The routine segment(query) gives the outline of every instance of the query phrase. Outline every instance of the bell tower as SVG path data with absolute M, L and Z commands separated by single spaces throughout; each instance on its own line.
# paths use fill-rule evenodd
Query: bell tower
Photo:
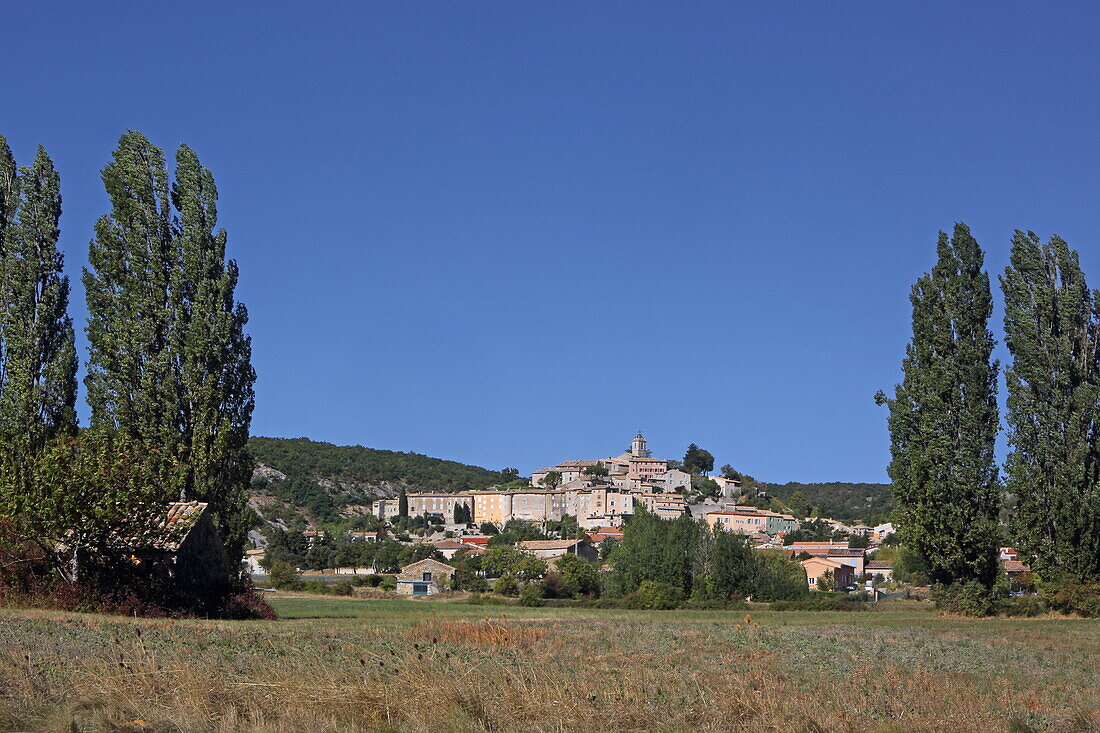
M 631 455 L 635 457 L 644 458 L 650 458 L 650 453 L 647 447 L 647 442 L 643 435 L 639 432 L 632 441 L 631 448 Z

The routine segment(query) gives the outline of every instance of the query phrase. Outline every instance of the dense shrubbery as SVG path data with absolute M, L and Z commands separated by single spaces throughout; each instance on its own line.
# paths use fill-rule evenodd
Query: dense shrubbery
M 938 585 L 933 588 L 932 596 L 937 609 L 949 613 L 977 617 L 994 615 L 997 610 L 997 595 L 992 589 L 977 581 L 955 583 L 951 585 Z
M 671 585 L 678 589 L 682 600 L 690 598 L 695 603 L 711 601 L 726 602 L 748 597 L 763 601 L 803 598 L 808 592 L 804 570 L 780 553 L 758 552 L 750 547 L 745 536 L 738 533 L 711 530 L 703 523 L 685 516 L 672 520 L 663 520 L 642 509 L 625 525 L 623 540 L 614 547 L 607 559 L 615 569 L 603 579 L 603 594 L 612 597 L 626 596 L 636 591 L 647 581 Z
M 1077 615 L 1089 618 L 1100 618 L 1100 583 L 1079 583 L 1069 579 L 1060 578 L 1055 580 L 1042 583 L 1040 587 L 1040 594 L 1043 600 L 1051 609 L 1064 613 Z

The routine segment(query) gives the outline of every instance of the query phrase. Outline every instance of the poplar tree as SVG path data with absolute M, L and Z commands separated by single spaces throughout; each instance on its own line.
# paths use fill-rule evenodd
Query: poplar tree
M 1016 498 L 1013 527 L 1017 549 L 1034 558 L 1035 569 L 1047 580 L 1064 573 L 1077 582 L 1100 579 L 1100 295 L 1089 290 L 1076 253 L 1058 236 L 1043 245 L 1034 233 L 1017 231 L 1013 237 L 1010 263 L 1000 281 L 1006 302 L 1005 322 L 1006 342 L 1013 360 L 1006 372 L 1008 390 L 1007 415 L 1011 451 L 1006 462 L 1007 488 Z
M 217 193 L 213 177 L 190 148 L 181 145 L 176 161 L 176 179 L 170 187 L 164 154 L 137 131 L 124 134 L 102 177 L 113 208 L 98 221 L 83 280 L 88 294 L 90 356 L 87 383 L 93 430 L 116 431 L 145 446 L 153 454 L 161 500 L 197 500 L 208 502 L 231 557 L 239 557 L 246 529 L 245 491 L 251 474 L 251 462 L 245 449 L 254 401 L 250 340 L 244 332 L 248 312 L 235 299 L 237 264 L 225 260 L 226 232 L 217 229 Z
M 0 283 L 6 282 L 6 252 L 10 246 L 9 241 L 14 235 L 14 225 L 19 197 L 19 184 L 18 167 L 5 137 L 0 134 Z M 5 332 L 6 310 L 0 307 L 0 395 L 4 394 L 6 381 L 6 357 Z
M 46 151 L 40 146 L 32 165 L 20 168 L 16 220 L 7 225 L 3 258 L 3 279 L 0 283 L 0 307 L 3 311 L 2 322 L 4 388 L 0 398 L 0 439 L 9 442 L 20 440 L 29 450 L 38 451 L 53 436 L 76 433 L 76 372 L 77 362 L 72 321 L 68 314 L 69 280 L 63 273 L 63 257 L 57 248 L 61 202 L 59 177 Z
M 182 497 L 210 502 L 217 512 L 221 527 L 234 554 L 242 551 L 247 528 L 246 491 L 252 475 L 252 462 L 246 448 L 253 409 L 255 373 L 251 365 L 251 340 L 243 331 L 248 319 L 246 307 L 234 299 L 239 272 L 235 261 L 226 259 L 227 232 L 217 228 L 217 191 L 212 173 L 202 166 L 196 153 L 184 144 L 177 150 L 172 202 L 179 218 L 173 236 L 178 261 L 169 284 L 173 322 L 171 346 L 177 371 L 179 432 L 183 447 Z
M 997 523 L 1000 495 L 994 449 L 998 428 L 996 389 L 998 365 L 992 358 L 994 339 L 987 326 L 993 308 L 988 274 L 983 270 L 984 254 L 966 226 L 958 222 L 950 238 L 941 231 L 937 247 L 938 260 L 930 272 L 919 278 L 911 292 L 913 334 L 902 365 L 904 375 L 891 400 L 880 392 L 877 401 L 888 404 L 892 459 L 888 469 L 899 506 L 898 530 L 903 540 L 926 558 L 932 582 L 945 585 L 974 580 L 991 587 L 997 575 Z

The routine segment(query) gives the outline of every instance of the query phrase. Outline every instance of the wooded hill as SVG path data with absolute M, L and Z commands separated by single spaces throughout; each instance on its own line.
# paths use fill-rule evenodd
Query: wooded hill
M 258 464 L 252 487 L 253 506 L 262 505 L 261 512 L 266 518 L 290 520 L 303 507 L 315 521 L 326 523 L 338 522 L 348 506 L 363 506 L 378 498 L 395 496 L 403 485 L 407 491 L 456 491 L 485 488 L 509 480 L 501 473 L 474 466 L 413 453 L 373 449 L 360 446 L 338 446 L 305 438 L 286 439 L 282 438 L 252 437 L 247 445 Z
M 782 484 L 761 484 L 759 488 L 788 505 L 797 492 L 805 498 L 805 509 L 809 511 L 816 508 L 821 516 L 847 521 L 857 520 L 872 525 L 888 520 L 888 515 L 896 507 L 890 484 L 833 482 L 821 483 L 790 483 Z

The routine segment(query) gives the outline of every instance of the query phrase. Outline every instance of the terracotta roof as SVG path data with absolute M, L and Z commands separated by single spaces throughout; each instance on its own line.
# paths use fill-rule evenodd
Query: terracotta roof
M 535 540 L 521 541 L 516 545 L 522 549 L 531 550 L 543 550 L 566 549 L 572 547 L 582 541 L 578 539 L 572 539 L 570 540 Z
M 436 549 L 444 550 L 447 549 L 466 549 L 470 547 L 470 545 L 451 539 L 446 539 L 442 540 L 438 540 L 431 543 Z
M 1004 563 L 1004 570 L 1009 573 L 1030 572 L 1030 567 L 1026 564 L 1017 560 L 1009 560 Z
M 489 536 L 464 536 L 459 539 L 460 542 L 469 545 L 477 546 L 482 545 L 486 545 L 490 538 Z
M 133 537 L 125 538 L 126 543 L 135 545 L 144 549 L 153 549 L 168 552 L 173 552 L 177 551 L 190 532 L 200 520 L 209 504 L 193 501 L 191 502 L 176 502 L 169 504 L 167 513 L 162 520 L 157 523 L 149 538 L 142 540 Z
M 866 569 L 893 569 L 893 563 L 889 561 L 870 561 L 866 563 Z

